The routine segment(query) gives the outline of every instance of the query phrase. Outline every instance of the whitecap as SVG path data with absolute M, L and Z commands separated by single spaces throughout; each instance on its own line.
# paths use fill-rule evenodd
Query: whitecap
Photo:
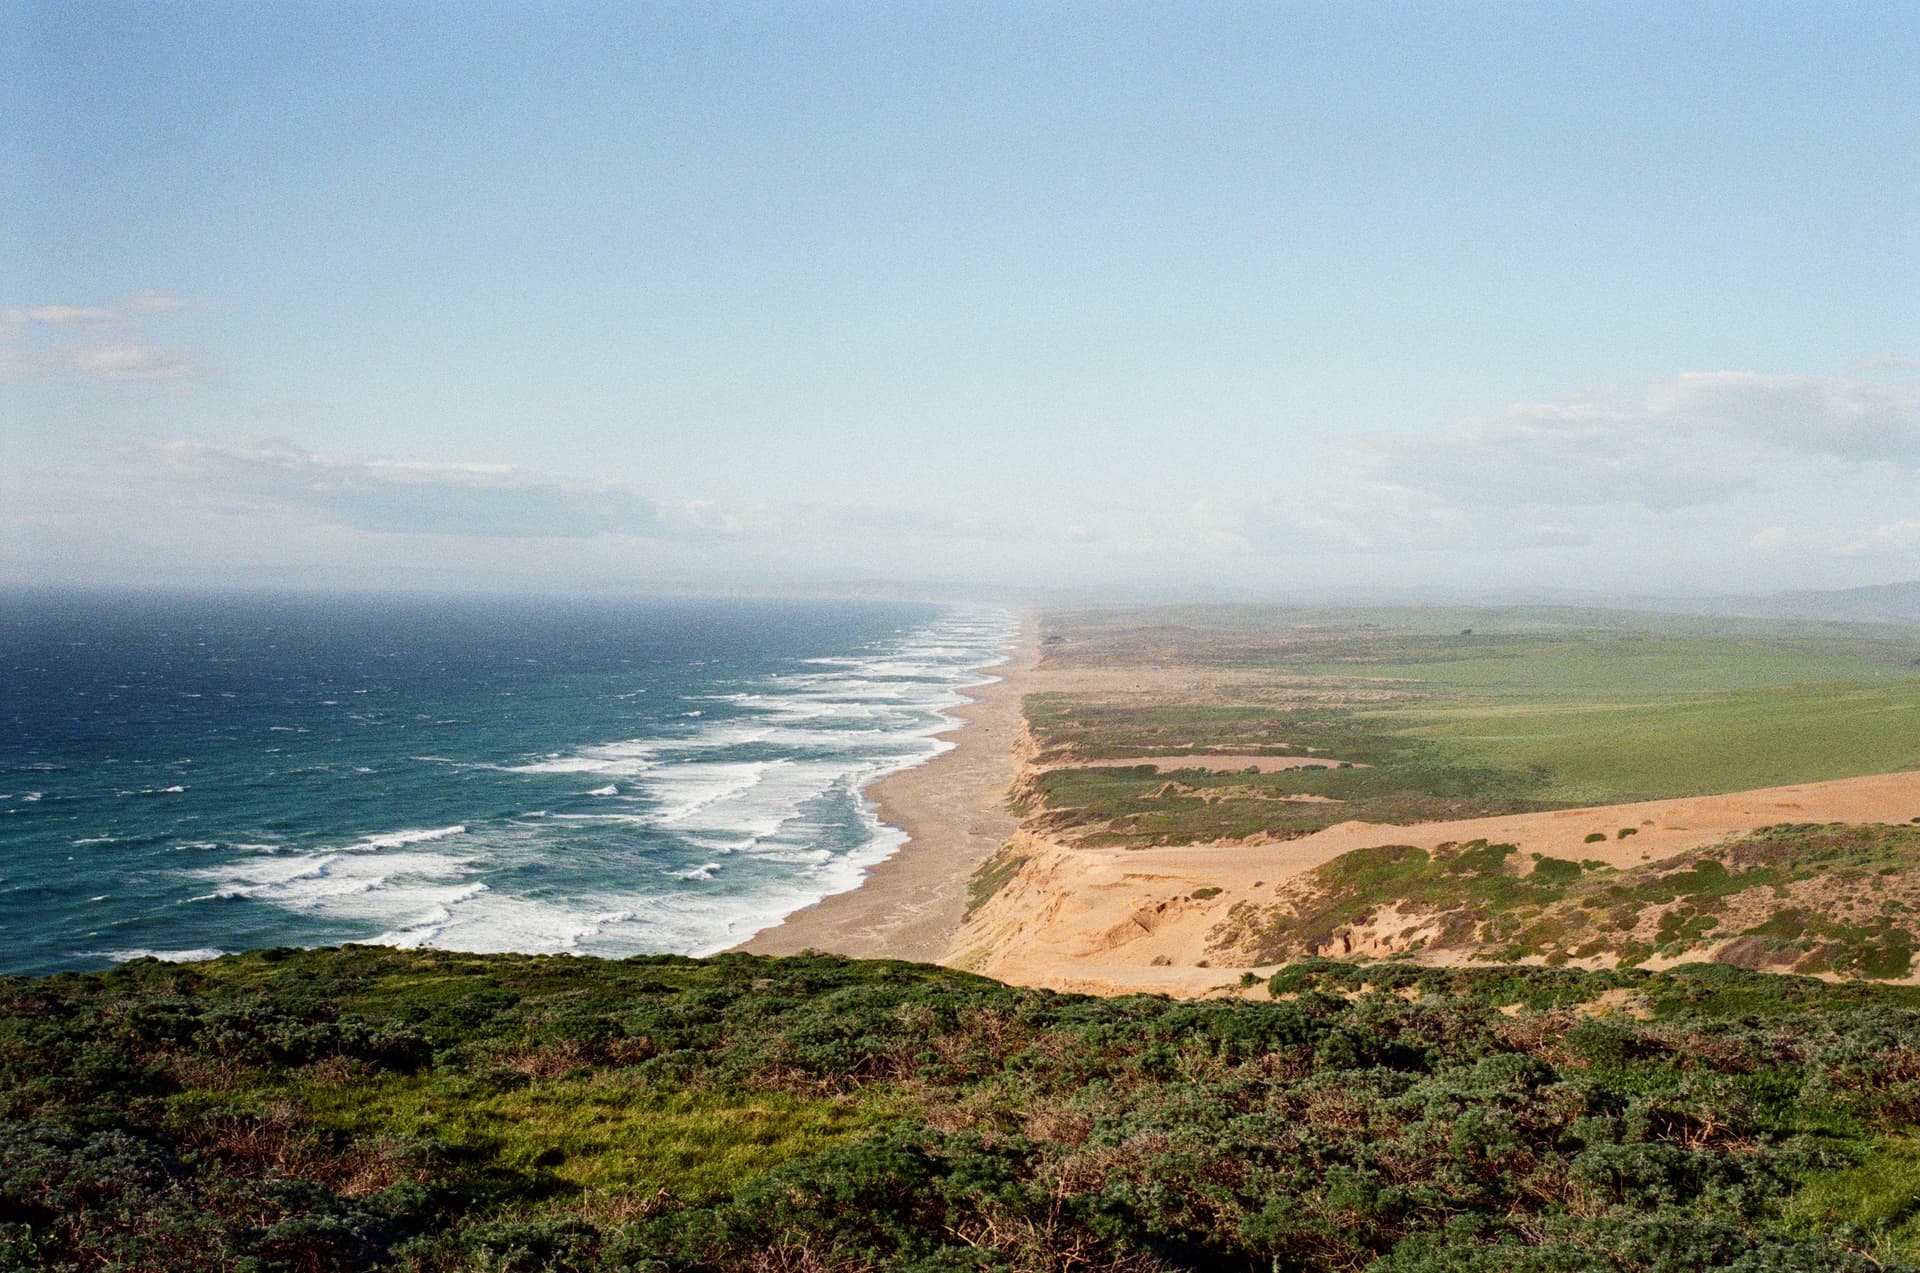
M 472 860 L 433 853 L 369 853 L 325 852 L 249 859 L 190 872 L 217 885 L 213 892 L 191 899 L 197 901 L 251 899 L 294 911 L 313 912 L 334 919 L 386 921 L 397 913 L 417 913 L 424 900 L 439 901 L 471 890 Z
M 133 948 L 121 950 L 90 952 L 118 962 L 124 962 L 144 958 L 150 958 L 171 963 L 200 962 L 218 958 L 224 955 L 226 951 L 216 948 L 162 949 L 145 948 Z
M 444 827 L 427 829 L 408 829 L 368 837 L 347 847 L 353 851 L 381 850 L 434 841 L 465 834 L 468 829 L 463 823 Z
M 769 807 L 765 795 L 758 801 L 748 802 L 743 799 L 784 769 L 800 773 L 803 768 L 791 760 L 731 762 L 689 762 L 661 769 L 648 776 L 643 788 L 648 796 L 663 806 L 653 815 L 655 823 L 664 827 L 685 823 L 720 804 L 730 806 L 720 820 L 722 827 L 748 827 L 764 819 Z M 702 818 L 697 824 L 712 828 L 713 818 Z M 777 793 L 773 800 L 785 803 Z
M 333 937 L 462 950 L 575 951 L 619 956 L 645 950 L 705 953 L 721 950 L 825 896 L 856 887 L 871 866 L 897 850 L 905 836 L 880 822 L 860 789 L 880 775 L 921 762 L 953 745 L 934 736 L 955 726 L 946 710 L 969 700 L 965 690 L 995 679 L 983 671 L 1014 625 L 953 610 L 940 620 L 842 659 L 796 660 L 768 676 L 734 681 L 712 716 L 688 714 L 671 739 L 626 739 L 480 762 L 418 756 L 428 762 L 530 775 L 592 775 L 601 813 L 516 812 L 471 833 L 467 824 L 399 829 L 327 845 L 230 845 L 254 856 L 192 873 L 212 881 L 214 893 L 312 915 Z M 537 897 L 521 884 L 527 864 L 570 859 L 579 848 L 585 868 L 540 873 Z M 533 798 L 547 804 L 579 785 L 562 781 Z
M 540 759 L 497 767 L 505 772 L 525 774 L 592 774 L 613 777 L 634 776 L 655 767 L 659 743 L 648 740 L 623 740 L 588 747 L 573 753 L 554 753 Z

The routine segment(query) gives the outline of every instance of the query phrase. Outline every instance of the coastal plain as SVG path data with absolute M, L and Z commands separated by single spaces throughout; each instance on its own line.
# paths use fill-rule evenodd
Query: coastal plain
M 747 949 L 929 957 L 1017 984 L 1094 993 L 1243 994 L 1293 958 L 1366 956 L 1442 965 L 1490 961 L 1602 968 L 1723 960 L 1763 969 L 1911 981 L 1920 920 L 1920 831 L 1897 830 L 1920 822 L 1920 636 L 1900 627 L 1696 618 L 1548 608 L 1333 611 L 1231 608 L 1058 612 L 1029 620 L 1020 653 L 973 711 L 992 724 L 947 754 L 887 780 L 888 805 L 942 811 L 913 821 L 902 865 L 758 938 Z M 1016 695 L 1020 709 L 1015 738 L 1002 739 Z

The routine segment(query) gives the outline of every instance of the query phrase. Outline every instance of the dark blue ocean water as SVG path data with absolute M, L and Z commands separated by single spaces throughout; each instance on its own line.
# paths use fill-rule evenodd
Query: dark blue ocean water
M 1013 634 L 1013 618 L 998 611 L 903 604 L 745 602 L 588 602 L 35 594 L 0 597 L 0 969 L 31 973 L 93 967 L 144 954 L 181 958 L 260 946 L 358 941 L 482 950 L 699 953 L 723 948 L 857 879 L 900 843 L 859 793 L 876 776 L 926 759 L 943 746 L 931 738 Z

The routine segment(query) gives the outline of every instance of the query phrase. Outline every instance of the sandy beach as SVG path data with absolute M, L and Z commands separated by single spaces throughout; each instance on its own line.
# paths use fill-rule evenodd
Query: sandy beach
M 865 958 L 894 958 L 930 962 L 941 959 L 962 922 L 971 872 L 1013 834 L 1018 821 L 1005 802 L 1016 773 L 1015 745 L 1021 728 L 1021 698 L 1037 658 L 1036 629 L 1030 620 L 1024 623 L 1009 660 L 988 670 L 997 680 L 967 691 L 975 700 L 950 712 L 958 724 L 939 736 L 955 746 L 924 763 L 885 777 L 866 789 L 882 821 L 905 830 L 909 840 L 896 854 L 874 867 L 858 889 L 826 898 L 758 934 L 736 949 L 769 956 L 815 950 Z

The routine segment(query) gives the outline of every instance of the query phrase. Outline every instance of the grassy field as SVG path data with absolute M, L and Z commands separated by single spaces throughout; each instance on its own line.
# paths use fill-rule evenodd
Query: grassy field
M 1886 683 L 1850 681 L 1782 683 L 1724 692 L 1551 702 L 1457 701 L 1380 715 L 1377 726 L 1408 737 L 1429 740 L 1462 763 L 1501 769 L 1540 769 L 1548 776 L 1537 797 L 1548 801 L 1584 804 L 1726 792 L 1920 768 L 1920 675 Z
M 1286 612 L 1184 611 L 1178 624 L 1152 615 L 1055 619 L 1045 665 L 1107 678 L 1111 687 L 1035 693 L 1027 701 L 1028 721 L 1048 760 L 1061 766 L 1028 794 L 1056 832 L 1098 844 L 1143 845 L 1310 831 L 1349 818 L 1394 823 L 1733 791 L 1920 768 L 1920 636 L 1903 630 L 1737 624 L 1715 631 L 1706 621 L 1571 612 L 1387 612 L 1363 620 Z M 1243 777 L 1117 771 L 1064 773 L 1074 760 L 1159 756 L 1210 750 L 1301 756 L 1362 767 Z M 1215 670 L 1183 693 L 1130 689 L 1128 668 Z M 1319 796 L 1337 805 L 1282 799 Z M 1437 625 L 1472 619 L 1451 632 Z
M 187 967 L 140 961 L 105 973 L 0 981 L 0 1268 L 198 1273 L 733 1271 L 776 1273 L 1363 1270 L 1678 1273 L 1720 1269 L 1911 1273 L 1920 1248 L 1920 988 L 1832 984 L 1715 966 L 1671 973 L 1302 962 L 1273 978 L 1268 1001 L 1101 1000 L 1024 990 L 933 967 L 819 957 L 596 960 L 353 948 L 255 953 Z M 1502 855 L 1477 848 L 1476 872 Z
M 1146 768 L 1064 769 L 1048 773 L 1035 785 L 1043 811 L 1031 819 L 1036 829 L 1070 829 L 1088 846 L 1177 843 L 1237 839 L 1256 835 L 1308 833 L 1359 816 L 1382 823 L 1408 823 L 1529 811 L 1542 806 L 1533 795 L 1545 785 L 1538 776 L 1512 769 L 1435 765 L 1436 749 L 1420 748 L 1400 763 L 1365 767 L 1294 770 L 1267 774 L 1229 774 L 1183 769 L 1167 775 Z

